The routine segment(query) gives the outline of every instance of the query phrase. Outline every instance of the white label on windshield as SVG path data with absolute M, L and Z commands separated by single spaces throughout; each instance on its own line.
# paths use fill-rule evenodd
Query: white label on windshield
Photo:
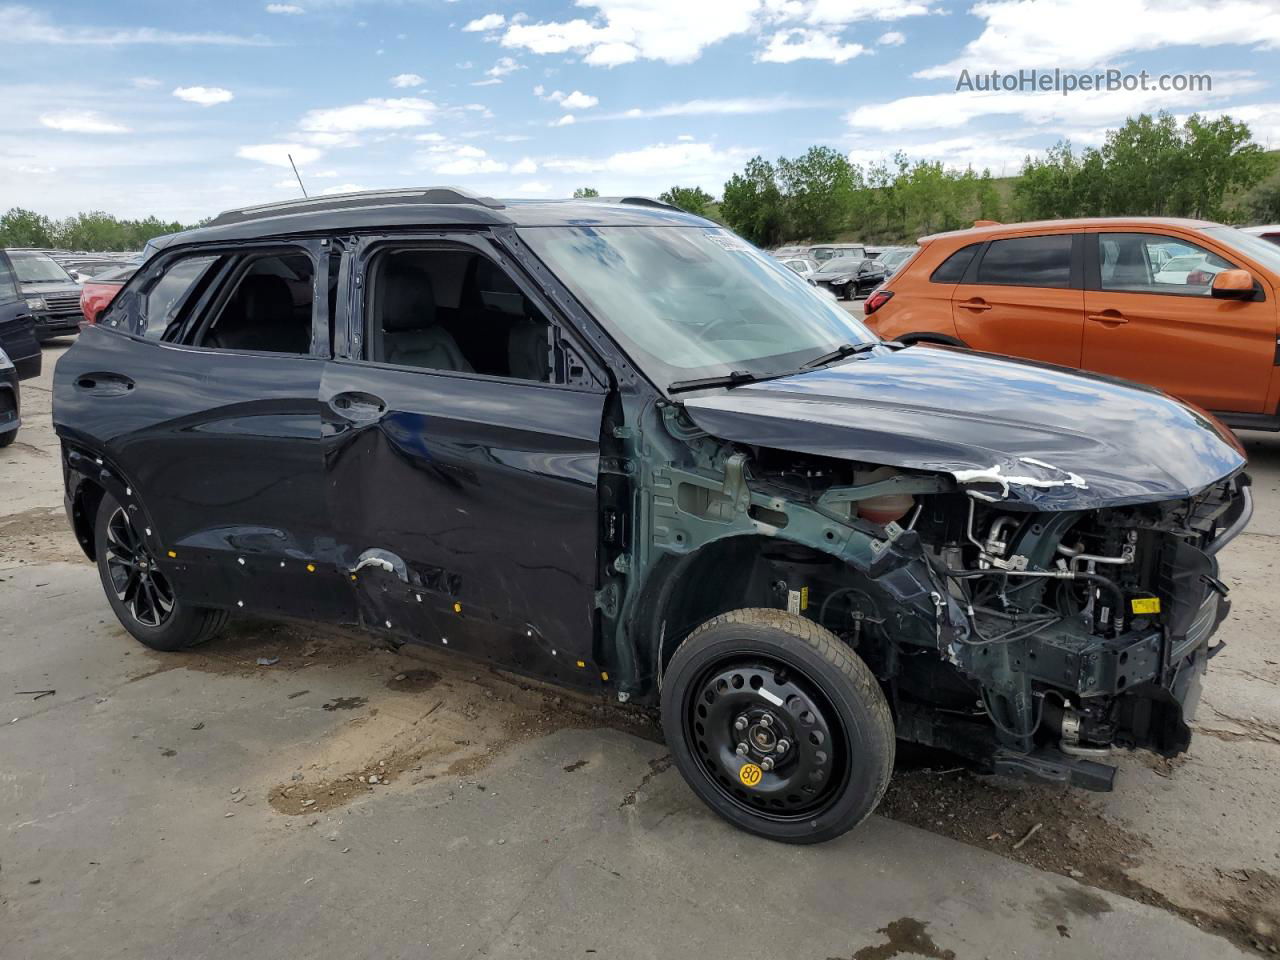
M 704 235 L 713 242 L 719 245 L 726 250 L 739 251 L 746 251 L 750 249 L 747 244 L 739 238 L 731 234 L 723 232 L 719 232 L 713 233 L 709 232 Z

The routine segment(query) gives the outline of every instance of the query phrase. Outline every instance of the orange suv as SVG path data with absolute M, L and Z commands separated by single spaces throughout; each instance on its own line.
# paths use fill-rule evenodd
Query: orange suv
M 921 238 L 921 250 L 864 304 L 868 324 L 885 340 L 950 344 L 1094 371 L 1150 384 L 1214 412 L 1232 426 L 1280 430 L 1280 337 L 1277 298 L 1280 293 L 1280 247 L 1231 227 L 1191 219 L 1103 218 L 988 225 Z

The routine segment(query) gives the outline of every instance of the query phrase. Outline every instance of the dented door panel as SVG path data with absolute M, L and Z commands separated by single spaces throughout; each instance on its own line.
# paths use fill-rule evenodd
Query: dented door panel
M 463 376 L 353 361 L 328 363 L 321 388 L 328 512 L 343 566 L 351 573 L 362 622 L 429 645 L 445 646 L 501 662 L 520 671 L 586 685 L 600 681 L 592 656 L 596 578 L 597 480 L 604 393 L 532 383 Z M 351 397 L 361 397 L 362 408 L 352 411 Z

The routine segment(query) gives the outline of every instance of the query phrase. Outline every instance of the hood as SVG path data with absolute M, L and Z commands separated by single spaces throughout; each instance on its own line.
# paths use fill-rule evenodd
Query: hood
M 19 284 L 23 297 L 41 297 L 49 295 L 54 295 L 74 293 L 78 295 L 81 290 L 81 285 L 72 280 L 64 281 L 32 282 L 23 282 Z
M 847 266 L 839 268 L 835 268 L 823 265 L 811 275 L 817 277 L 853 275 L 857 273 L 858 268 L 857 264 L 851 267 Z
M 1059 367 L 948 348 L 922 345 L 896 350 L 883 347 L 837 366 L 689 397 L 683 404 L 695 425 L 716 437 L 737 442 L 908 469 L 948 473 L 973 494 L 1019 509 L 1072 510 L 1176 499 L 1193 495 L 1244 467 L 1246 460 L 1234 436 L 1215 419 L 1157 390 Z

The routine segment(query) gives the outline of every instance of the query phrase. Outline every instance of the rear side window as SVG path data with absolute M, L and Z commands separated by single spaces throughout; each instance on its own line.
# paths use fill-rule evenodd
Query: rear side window
M 931 282 L 952 284 L 961 282 L 971 262 L 982 244 L 976 243 L 965 246 L 951 255 L 934 270 L 930 278 Z
M 196 345 L 218 349 L 306 355 L 311 352 L 314 266 L 310 255 L 302 251 L 287 251 L 247 257 L 237 268 L 228 288 L 221 291 L 210 306 L 208 314 L 200 320 L 194 339 Z
M 205 274 L 217 258 L 213 256 L 195 256 L 176 261 L 150 289 L 143 298 L 142 313 L 145 326 L 142 334 L 149 339 L 161 339 L 186 299 L 189 292 Z
M 1014 238 L 992 241 L 979 265 L 976 283 L 981 283 L 1066 289 L 1070 287 L 1072 235 L 1067 234 L 1044 236 Z

